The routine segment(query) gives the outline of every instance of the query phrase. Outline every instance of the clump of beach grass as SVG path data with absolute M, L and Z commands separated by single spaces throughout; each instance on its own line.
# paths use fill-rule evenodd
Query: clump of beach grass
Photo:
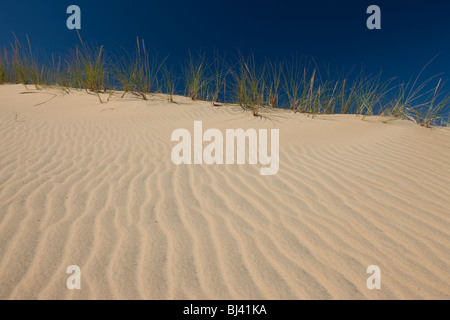
M 257 65 L 257 64 L 253 55 L 250 55 L 249 58 L 244 58 L 241 54 L 237 63 L 237 70 L 232 70 L 231 73 L 234 79 L 234 83 L 233 90 L 235 98 L 235 102 L 239 104 L 244 109 L 250 109 L 254 116 L 258 116 L 260 109 L 265 106 L 266 90 L 267 81 L 265 80 L 266 72 L 266 65 Z
M 269 107 L 277 108 L 279 105 L 279 101 L 280 89 L 281 79 L 283 72 L 283 63 L 278 61 L 272 62 L 266 59 L 267 71 L 268 78 L 264 86 L 267 91 L 267 99 Z
M 158 90 L 159 77 L 164 65 L 166 58 L 160 61 L 156 52 L 153 54 L 147 50 L 144 39 L 140 40 L 137 37 L 137 41 L 136 51 L 132 54 L 127 53 L 125 58 L 123 58 L 114 65 L 114 75 L 120 84 L 122 89 L 124 92 L 122 96 L 130 92 L 139 95 L 142 99 L 147 100 L 147 95 L 154 93 Z
M 223 89 L 222 95 L 225 100 L 226 94 L 226 79 L 230 72 L 230 70 L 226 67 L 225 56 L 222 57 L 216 50 L 214 53 L 214 59 L 212 64 L 210 68 L 211 74 L 208 89 L 208 95 L 212 104 L 215 106 L 219 106 L 219 97 Z
M 422 81 L 422 74 L 434 58 L 426 64 L 414 80 L 404 83 L 399 83 L 396 78 L 384 79 L 381 73 L 375 74 L 366 74 L 363 69 L 357 74 L 353 68 L 348 72 L 332 72 L 329 68 L 319 67 L 313 58 L 307 59 L 294 57 L 290 60 L 257 60 L 252 53 L 246 57 L 239 53 L 235 59 L 226 59 L 215 50 L 212 62 L 209 62 L 205 53 L 199 52 L 195 55 L 190 53 L 181 70 L 181 77 L 177 77 L 175 69 L 167 63 L 167 58 L 160 59 L 154 50 L 148 51 L 144 40 L 136 38 L 136 50 L 118 58 L 110 53 L 106 54 L 104 46 L 87 45 L 78 32 L 79 44 L 62 58 L 51 56 L 51 60 L 35 52 L 32 48 L 30 39 L 26 36 L 26 45 L 22 44 L 15 35 L 10 50 L 3 48 L 0 52 L 0 83 L 20 83 L 26 86 L 33 85 L 38 89 L 51 85 L 56 85 L 66 92 L 74 89 L 96 94 L 102 103 L 101 94 L 106 94 L 108 102 L 117 90 L 123 90 L 122 97 L 129 93 L 146 100 L 150 94 L 159 93 L 166 94 L 168 102 L 174 102 L 175 91 L 184 89 L 185 94 L 193 100 L 208 100 L 214 105 L 234 103 L 251 112 L 255 116 L 259 116 L 262 108 L 278 108 L 289 109 L 296 113 L 302 113 L 315 116 L 321 114 L 354 114 L 363 117 L 378 115 L 395 119 L 407 119 L 427 128 L 439 125 L 447 125 L 450 121 L 450 95 L 444 92 L 444 82 L 438 74 Z M 184 88 L 178 88 L 179 79 Z
M 442 123 L 444 117 L 449 115 L 450 111 L 450 94 L 446 94 L 443 96 L 442 90 L 441 78 L 438 83 L 430 94 L 426 102 L 415 106 L 406 108 L 406 116 L 421 126 L 428 128 L 435 124 Z
M 314 83 L 315 71 L 310 72 L 310 66 L 302 63 L 302 61 L 292 57 L 292 60 L 287 64 L 283 73 L 283 81 L 284 79 L 283 87 L 287 100 L 287 105 L 289 109 L 298 112 L 306 112 L 305 103 L 306 98 L 312 95 L 311 91 Z
M 11 43 L 12 55 L 11 60 L 13 80 L 14 82 L 22 84 L 26 86 L 32 84 L 38 89 L 49 83 L 48 78 L 49 75 L 45 64 L 40 62 L 36 56 L 34 55 L 28 35 L 26 36 L 28 47 L 24 46 L 18 39 L 14 33 L 13 33 L 15 41 Z
M 100 97 L 100 93 L 107 93 L 108 81 L 110 73 L 107 69 L 107 65 L 103 46 L 97 47 L 85 43 L 77 30 L 81 46 L 81 47 L 77 45 L 74 50 L 71 50 L 69 55 L 66 58 L 66 69 L 64 72 L 64 80 L 65 86 L 69 86 L 77 89 L 81 89 L 97 95 L 100 101 L 103 102 Z
M 171 65 L 170 67 L 165 64 L 164 63 L 162 70 L 164 86 L 165 93 L 167 94 L 167 98 L 168 102 L 173 103 L 174 103 L 174 97 L 176 85 L 177 80 L 176 79 L 173 67 Z
M 383 114 L 399 118 L 410 120 L 421 126 L 428 128 L 434 125 L 442 124 L 445 118 L 450 116 L 450 93 L 443 94 L 443 83 L 440 74 L 429 77 L 424 80 L 420 81 L 421 76 L 425 70 L 438 56 L 434 56 L 421 70 L 413 81 L 411 80 L 398 86 L 397 94 L 390 101 Z
M 3 48 L 3 50 L 0 49 L 0 85 L 4 84 L 5 83 L 10 82 L 8 66 L 8 54 L 6 48 Z
M 205 57 L 205 53 L 199 53 L 194 57 L 189 50 L 189 57 L 182 69 L 184 83 L 187 95 L 193 100 L 201 99 L 205 99 L 205 95 L 207 87 L 210 81 L 207 72 L 209 67 Z

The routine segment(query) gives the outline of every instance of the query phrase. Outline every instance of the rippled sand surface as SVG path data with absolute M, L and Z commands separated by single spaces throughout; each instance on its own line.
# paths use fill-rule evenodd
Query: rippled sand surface
M 163 96 L 154 96 L 146 101 L 127 96 L 101 104 L 95 95 L 75 91 L 68 95 L 54 89 L 38 92 L 19 85 L 0 85 L 0 299 L 450 299 L 450 131 L 446 128 L 426 129 L 405 121 L 382 122 L 380 118 L 372 117 L 362 120 L 354 115 L 309 117 L 284 111 L 270 111 L 258 119 L 234 106 L 214 107 L 205 102 L 194 102 L 184 97 L 175 97 L 176 104 L 167 103 Z M 229 128 L 280 129 L 280 170 L 275 176 L 260 176 L 260 165 L 174 165 L 171 160 L 171 133 L 180 127 L 193 131 L 194 120 L 203 120 L 203 129 L 216 128 L 224 132 Z M 81 267 L 81 290 L 67 290 L 67 270 L 71 264 Z M 369 290 L 366 285 L 370 264 L 381 267 L 382 290 Z

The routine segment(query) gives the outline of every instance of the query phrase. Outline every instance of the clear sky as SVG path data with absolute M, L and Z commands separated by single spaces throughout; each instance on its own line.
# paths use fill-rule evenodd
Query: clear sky
M 192 51 L 218 49 L 231 55 L 238 49 L 245 53 L 253 52 L 257 57 L 282 58 L 295 54 L 307 56 L 311 55 L 319 62 L 323 62 L 334 67 L 349 67 L 364 64 L 370 72 L 376 72 L 382 69 L 386 77 L 397 76 L 406 81 L 434 56 L 440 54 L 429 70 L 429 74 L 445 72 L 445 78 L 450 80 L 450 0 L 430 0 L 426 1 L 404 0 L 297 0 L 293 1 L 275 0 L 184 0 L 176 1 L 128 0 L 124 1 L 102 0 L 56 0 L 46 1 L 2 0 L 0 7 L 0 44 L 7 45 L 13 39 L 11 31 L 22 39 L 28 34 L 34 46 L 45 48 L 46 52 L 61 53 L 78 42 L 75 30 L 68 30 L 66 26 L 68 5 L 78 5 L 81 9 L 83 39 L 112 50 L 124 47 L 129 50 L 134 48 L 136 36 L 144 38 L 148 46 L 152 46 L 165 56 L 169 54 L 172 62 L 179 63 L 186 57 L 188 48 Z M 366 26 L 366 8 L 373 4 L 381 7 L 382 30 L 368 30 Z

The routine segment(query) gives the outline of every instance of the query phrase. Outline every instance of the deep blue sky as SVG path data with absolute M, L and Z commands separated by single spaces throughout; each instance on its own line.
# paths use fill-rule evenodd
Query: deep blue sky
M 371 73 L 382 69 L 386 77 L 399 75 L 402 80 L 407 80 L 435 55 L 441 53 L 429 70 L 428 74 L 446 72 L 445 78 L 450 80 L 450 0 L 415 1 L 411 0 L 313 0 L 309 1 L 257 0 L 184 0 L 176 1 L 128 0 L 124 1 L 102 0 L 58 0 L 46 1 L 2 0 L 0 15 L 0 45 L 8 44 L 12 39 L 12 30 L 23 40 L 28 33 L 33 45 L 45 48 L 47 52 L 61 53 L 78 42 L 76 32 L 66 29 L 66 8 L 73 3 L 81 7 L 82 15 L 82 35 L 84 40 L 113 49 L 122 46 L 130 50 L 134 48 L 136 36 L 144 38 L 148 46 L 152 46 L 165 56 L 170 54 L 170 59 L 175 63 L 186 58 L 188 48 L 193 51 L 218 49 L 229 54 L 235 53 L 238 47 L 244 53 L 253 52 L 256 56 L 279 57 L 289 57 L 296 53 L 300 55 L 312 55 L 317 61 L 329 64 L 333 67 L 347 67 L 364 64 Z M 367 30 L 366 25 L 366 8 L 372 4 L 380 5 L 382 12 L 382 30 Z

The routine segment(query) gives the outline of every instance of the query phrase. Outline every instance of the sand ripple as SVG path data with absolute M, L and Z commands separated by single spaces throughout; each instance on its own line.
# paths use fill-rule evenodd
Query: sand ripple
M 163 97 L 154 97 L 148 102 L 128 98 L 99 105 L 97 97 L 79 92 L 59 97 L 39 106 L 34 105 L 45 100 L 39 93 L 22 95 L 23 86 L 0 86 L 0 299 L 417 299 L 450 299 L 450 131 L 446 129 L 427 130 L 408 122 L 396 121 L 385 124 L 373 117 L 364 121 L 354 116 L 323 116 L 315 118 L 276 111 L 268 115 L 270 120 L 257 119 L 235 107 L 217 108 L 180 97 L 177 105 L 165 103 Z M 259 166 L 175 166 L 170 160 L 170 133 L 177 128 L 193 129 L 193 120 L 203 120 L 203 128 L 280 128 L 280 170 L 276 176 L 259 176 Z M 82 290 L 66 289 L 66 268 L 76 264 L 82 269 Z M 382 290 L 368 290 L 366 268 L 375 264 L 382 269 Z

